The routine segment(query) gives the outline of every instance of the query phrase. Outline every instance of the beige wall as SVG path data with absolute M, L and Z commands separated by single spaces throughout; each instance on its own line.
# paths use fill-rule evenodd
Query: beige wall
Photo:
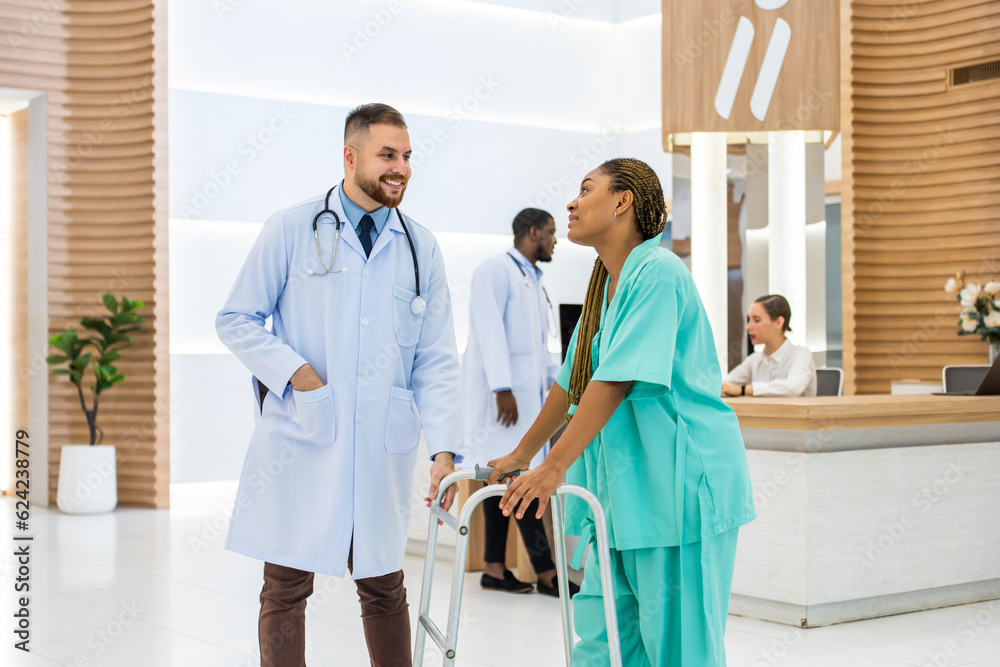
M 169 503 L 169 415 L 166 234 L 166 122 L 165 5 L 148 1 L 30 3 L 11 0 L 0 1 L 0 86 L 41 91 L 48 97 L 48 305 L 50 333 L 60 332 L 84 316 L 101 314 L 100 295 L 106 291 L 144 300 L 147 323 L 117 366 L 127 379 L 103 398 L 97 423 L 104 429 L 104 443 L 118 446 L 119 504 L 163 508 Z M 73 386 L 57 376 L 49 381 L 49 503 L 54 503 L 61 445 L 88 442 L 87 428 Z

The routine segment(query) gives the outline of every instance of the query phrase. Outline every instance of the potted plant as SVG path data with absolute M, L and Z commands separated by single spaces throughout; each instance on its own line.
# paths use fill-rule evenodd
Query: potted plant
M 989 341 L 989 363 L 992 364 L 1000 354 L 1000 281 L 991 281 L 982 286 L 976 283 L 966 283 L 964 272 L 958 272 L 954 278 L 948 280 L 944 288 L 947 293 L 954 295 L 963 307 L 959 322 L 960 329 L 958 335 L 979 335 L 983 341 Z
M 73 514 L 90 514 L 108 512 L 114 509 L 117 503 L 116 451 L 114 445 L 102 445 L 103 432 L 96 423 L 101 395 L 124 378 L 112 364 L 121 358 L 119 351 L 132 345 L 131 332 L 137 331 L 146 320 L 134 312 L 144 305 L 142 301 L 122 297 L 119 303 L 111 293 L 105 293 L 101 302 L 110 313 L 102 318 L 83 317 L 79 325 L 93 335 L 81 337 L 71 325 L 65 332 L 51 336 L 48 343 L 59 352 L 45 358 L 49 365 L 61 367 L 52 371 L 53 375 L 65 375 L 76 388 L 89 431 L 89 445 L 63 445 L 61 452 L 57 497 L 57 505 L 62 512 Z M 91 402 L 89 408 L 83 387 L 84 379 L 89 370 L 93 375 L 93 382 L 90 386 Z

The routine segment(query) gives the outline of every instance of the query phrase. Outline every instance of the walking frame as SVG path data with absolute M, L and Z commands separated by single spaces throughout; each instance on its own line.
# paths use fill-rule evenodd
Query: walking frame
M 428 634 L 444 655 L 442 666 L 451 667 L 455 665 L 470 523 L 473 511 L 485 498 L 504 495 L 506 488 L 503 484 L 487 486 L 472 493 L 462 508 L 457 518 L 442 508 L 441 504 L 449 487 L 462 479 L 488 480 L 493 468 L 476 466 L 475 470 L 460 470 L 450 474 L 442 480 L 437 497 L 432 503 L 429 524 L 413 663 L 414 667 L 422 667 L 426 640 Z M 570 666 L 573 640 L 564 534 L 562 497 L 573 494 L 588 503 L 593 516 L 598 552 L 597 557 L 601 579 L 611 667 L 622 667 L 622 662 L 605 513 L 596 496 L 585 488 L 575 485 L 562 484 L 553 494 L 551 500 L 554 540 L 553 546 L 557 573 L 566 664 Z M 430 601 L 439 522 L 455 530 L 458 534 L 455 552 L 451 597 L 446 636 L 429 616 Z M 519 471 L 503 476 L 517 476 Z

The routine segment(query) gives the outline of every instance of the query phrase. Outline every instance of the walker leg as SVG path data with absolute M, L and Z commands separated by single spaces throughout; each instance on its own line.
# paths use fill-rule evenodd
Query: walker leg
M 556 492 L 561 495 L 575 495 L 586 501 L 591 510 L 597 542 L 597 554 L 602 586 L 602 595 L 606 620 L 610 662 L 611 667 L 622 667 L 622 661 L 617 611 L 615 604 L 614 580 L 610 562 L 610 550 L 608 537 L 606 515 L 597 497 L 587 489 L 576 485 L 563 485 Z
M 556 564 L 561 612 L 566 666 L 570 667 L 572 659 L 573 633 L 569 591 L 568 570 L 565 549 L 565 537 L 563 515 L 562 498 L 557 494 L 553 494 L 551 501 L 553 524 L 553 547 Z
M 429 614 L 430 601 L 439 525 L 437 521 L 432 516 L 429 522 L 428 535 L 426 545 L 425 562 L 423 574 L 416 632 L 416 640 L 413 657 L 413 667 L 422 667 L 423 663 L 426 642 L 427 632 L 420 618 Z
M 460 524 L 455 549 L 456 554 L 453 572 L 452 596 L 450 605 L 445 648 L 444 652 L 443 667 L 454 667 L 460 622 L 461 605 L 464 585 L 465 566 L 468 544 L 468 518 Z M 466 516 L 471 512 L 465 511 L 462 516 Z

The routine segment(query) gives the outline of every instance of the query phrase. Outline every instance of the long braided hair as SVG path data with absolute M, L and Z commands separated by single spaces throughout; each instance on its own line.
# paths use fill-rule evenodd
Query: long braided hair
M 665 202 L 660 181 L 651 167 L 640 160 L 629 158 L 619 158 L 606 161 L 598 169 L 610 178 L 610 188 L 612 192 L 632 191 L 637 227 L 644 239 L 649 239 L 663 232 L 665 221 Z M 569 405 L 578 405 L 592 374 L 592 340 L 599 327 L 604 289 L 609 273 L 599 257 L 594 265 L 581 315 L 568 390 Z M 567 413 L 567 421 L 571 418 Z

